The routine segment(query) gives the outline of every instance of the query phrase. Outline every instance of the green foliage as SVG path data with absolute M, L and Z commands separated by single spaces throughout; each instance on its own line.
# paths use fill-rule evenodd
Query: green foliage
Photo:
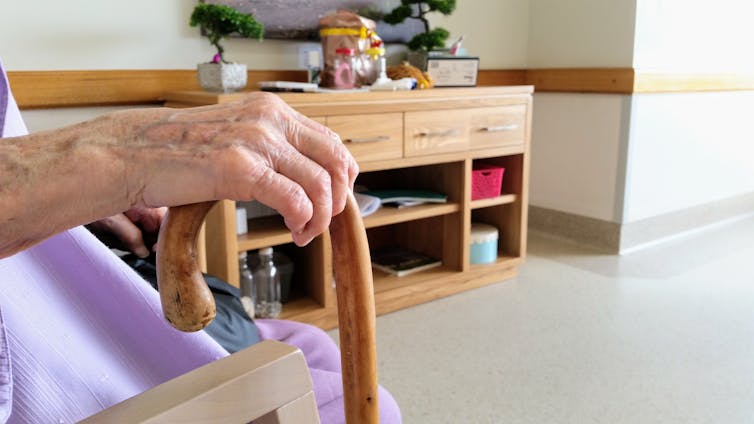
M 456 0 L 429 0 L 426 2 L 431 11 L 437 11 L 447 16 L 453 12 L 456 6 Z
M 395 25 L 403 22 L 407 18 L 411 17 L 413 10 L 410 5 L 400 5 L 384 16 L 383 19 L 387 24 Z
M 194 27 L 199 26 L 207 37 L 212 45 L 217 49 L 217 53 L 221 61 L 227 63 L 223 57 L 224 51 L 221 41 L 227 36 L 231 34 L 236 33 L 243 37 L 250 38 L 255 38 L 261 41 L 264 33 L 264 26 L 260 23 L 250 14 L 244 14 L 229 6 L 214 4 L 198 3 L 193 11 L 190 20 L 190 26 Z
M 384 16 L 383 19 L 388 24 L 395 25 L 403 22 L 407 19 L 416 19 L 422 21 L 425 31 L 413 37 L 406 45 L 413 51 L 422 50 L 429 51 L 436 48 L 441 48 L 445 46 L 445 42 L 449 36 L 449 32 L 442 28 L 437 28 L 430 30 L 429 22 L 425 16 L 429 12 L 439 12 L 445 15 L 449 15 L 455 10 L 456 4 L 456 0 L 401 0 L 401 4 Z
M 445 46 L 445 42 L 449 36 L 449 32 L 443 28 L 439 27 L 427 32 L 418 34 L 409 41 L 407 45 L 412 51 L 424 50 L 429 51 L 436 48 L 442 48 Z

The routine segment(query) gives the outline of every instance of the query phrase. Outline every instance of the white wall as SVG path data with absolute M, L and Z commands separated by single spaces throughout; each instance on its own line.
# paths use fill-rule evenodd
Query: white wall
M 634 18 L 636 11 L 636 0 L 530 0 L 530 13 L 528 51 L 528 68 L 584 67 L 628 67 L 632 66 L 634 37 Z
M 751 21 L 754 16 L 754 2 L 745 0 L 717 0 L 713 2 L 708 0 L 637 0 L 637 16 L 634 65 L 637 69 L 648 70 L 727 72 L 754 70 L 754 56 L 751 52 L 754 39 L 754 26 Z
M 207 40 L 199 35 L 198 29 L 188 26 L 189 17 L 196 2 L 187 0 L 141 0 L 96 2 L 84 0 L 55 1 L 51 0 L 32 1 L 6 1 L 0 14 L 0 56 L 8 70 L 127 69 L 192 69 L 197 63 L 211 60 L 213 51 Z M 523 68 L 526 64 L 526 42 L 528 27 L 528 0 L 476 0 L 459 2 L 457 9 L 449 18 L 437 18 L 454 36 L 465 35 L 465 45 L 471 54 L 481 55 L 481 68 Z M 304 43 L 290 41 L 270 40 L 263 41 L 231 39 L 226 42 L 229 59 L 245 63 L 252 69 L 296 69 L 298 65 L 298 47 Z
M 472 55 L 480 56 L 480 69 L 524 69 L 527 65 L 527 45 L 529 26 L 529 18 L 530 0 L 462 0 L 457 2 L 457 10 L 451 15 L 446 17 L 441 14 L 428 15 L 433 26 L 440 26 L 450 31 L 449 44 L 460 36 L 464 37 L 462 46 Z
M 633 96 L 628 162 L 627 167 L 624 222 L 631 222 L 700 205 L 722 199 L 754 192 L 754 129 L 751 124 L 754 107 L 754 92 L 737 92 L 715 93 L 641 94 Z M 754 72 L 754 56 L 751 52 L 754 30 L 751 20 L 754 15 L 754 3 L 749 1 L 723 0 L 712 2 L 701 0 L 638 0 L 634 66 L 639 70 L 653 70 L 687 72 Z
M 533 205 L 613 222 L 620 222 L 623 211 L 623 176 L 630 103 L 627 96 L 603 94 L 553 93 L 536 93 L 534 97 L 530 199 Z M 530 0 L 528 68 L 581 67 L 630 67 L 632 63 L 635 0 Z
M 84 0 L 54 1 L 7 1 L 0 16 L 0 54 L 9 70 L 118 69 L 191 69 L 198 63 L 210 60 L 214 52 L 206 39 L 199 35 L 198 29 L 189 27 L 188 23 L 191 11 L 196 2 L 184 0 L 135 0 L 116 2 L 109 1 L 95 2 Z M 297 44 L 292 42 L 267 40 L 261 43 L 254 40 L 236 40 L 227 41 L 228 58 L 246 63 L 255 69 L 295 69 L 297 65 Z
M 751 125 L 751 112 L 754 108 L 754 92 L 639 94 L 634 96 L 578 94 L 536 94 L 533 139 L 531 201 L 533 205 L 620 223 L 634 222 L 724 199 L 754 192 L 754 130 Z M 754 28 L 749 22 L 754 14 L 754 3 L 737 0 L 723 0 L 713 3 L 701 0 L 574 0 L 566 2 L 555 0 L 531 0 L 529 50 L 529 67 L 635 67 L 639 70 L 662 70 L 684 72 L 724 71 L 739 72 L 754 68 L 754 55 L 750 54 Z
M 619 222 L 622 212 L 623 161 L 625 161 L 625 139 L 630 101 L 629 96 L 607 95 L 586 95 L 570 93 L 541 93 L 536 95 L 534 109 L 530 196 L 530 204 L 607 221 Z
M 754 127 L 752 123 L 754 107 L 754 92 L 647 94 L 633 96 L 626 182 L 625 213 L 623 222 L 631 222 L 723 199 L 754 192 Z

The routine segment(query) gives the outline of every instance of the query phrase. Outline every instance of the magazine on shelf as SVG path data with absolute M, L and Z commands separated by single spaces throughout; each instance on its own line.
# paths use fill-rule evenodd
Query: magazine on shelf
M 374 197 L 380 199 L 381 204 L 386 205 L 390 205 L 399 207 L 405 207 L 428 203 L 447 203 L 447 195 L 437 192 L 429 190 L 401 189 L 392 189 L 390 190 L 371 190 L 363 192 L 362 194 Z
M 440 266 L 442 262 L 425 254 L 401 247 L 387 247 L 372 252 L 371 257 L 373 267 L 387 273 L 398 276 L 402 276 Z

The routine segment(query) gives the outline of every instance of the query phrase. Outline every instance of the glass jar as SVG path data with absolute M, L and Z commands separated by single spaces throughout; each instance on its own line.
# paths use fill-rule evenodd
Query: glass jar
M 252 273 L 253 277 L 256 297 L 255 302 L 255 309 L 256 317 L 261 318 L 276 318 L 280 313 L 282 308 L 281 299 L 281 284 L 280 275 L 273 261 L 273 249 L 269 247 L 259 250 L 259 263 Z
M 246 252 L 239 253 L 239 272 L 240 300 L 245 311 L 250 318 L 255 318 L 255 297 L 256 297 L 253 277 L 248 265 Z
M 357 75 L 356 70 L 356 64 L 355 49 L 351 48 L 339 48 L 335 50 L 336 55 L 333 61 L 334 72 L 333 74 L 334 88 L 339 89 L 351 89 L 357 87 L 356 80 Z

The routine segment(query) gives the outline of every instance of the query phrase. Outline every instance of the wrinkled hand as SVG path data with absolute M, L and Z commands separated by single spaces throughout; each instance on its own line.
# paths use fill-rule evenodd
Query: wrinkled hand
M 304 245 L 328 228 L 332 216 L 344 210 L 347 193 L 352 189 L 358 170 L 357 164 L 336 134 L 327 128 L 295 111 L 278 97 L 268 93 L 253 93 L 243 101 L 183 110 L 162 109 L 163 119 L 144 127 L 131 146 L 139 149 L 130 153 L 136 158 L 151 154 L 158 163 L 129 176 L 127 189 L 133 205 L 146 206 L 178 205 L 218 199 L 257 200 L 277 210 L 283 216 L 296 244 Z
M 130 252 L 142 258 L 148 257 L 155 247 L 160 226 L 167 211 L 166 207 L 158 208 L 135 207 L 123 213 L 104 218 L 87 225 L 88 229 L 109 246 Z

